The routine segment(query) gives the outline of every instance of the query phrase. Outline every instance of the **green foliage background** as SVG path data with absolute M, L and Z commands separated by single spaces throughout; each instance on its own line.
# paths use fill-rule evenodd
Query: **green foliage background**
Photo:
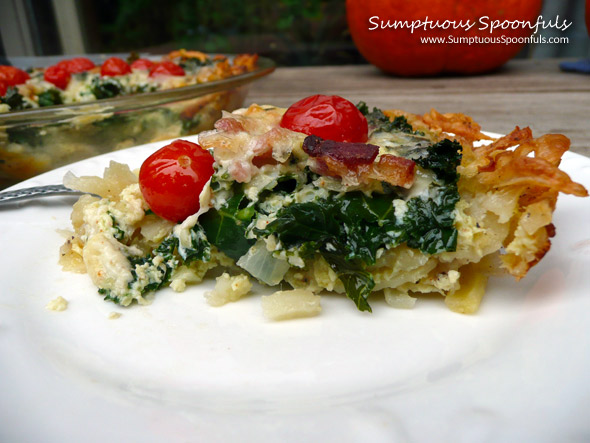
M 97 22 L 97 50 L 101 52 L 117 52 L 144 49 L 169 50 L 177 48 L 197 49 L 209 52 L 233 53 L 254 52 L 274 58 L 280 65 L 306 65 L 352 63 L 362 62 L 362 58 L 355 49 L 347 29 L 344 0 L 261 0 L 257 1 L 231 0 L 179 0 L 163 5 L 161 1 L 151 0 L 101 0 L 93 3 L 94 15 Z

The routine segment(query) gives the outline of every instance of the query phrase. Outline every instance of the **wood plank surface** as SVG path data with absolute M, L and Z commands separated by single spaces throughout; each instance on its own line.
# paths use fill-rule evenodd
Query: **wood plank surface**
M 451 76 L 427 78 L 402 78 L 389 76 L 370 65 L 287 68 L 278 68 L 271 76 L 254 84 L 245 103 L 272 104 L 279 106 L 288 106 L 299 99 L 316 93 L 341 95 L 354 102 L 365 101 L 368 105 L 389 109 L 395 108 L 421 114 L 433 108 L 443 112 L 462 112 L 471 116 L 488 132 L 507 133 L 516 126 L 530 126 L 534 134 L 563 133 L 572 140 L 572 151 L 590 156 L 590 75 L 561 72 L 558 67 L 560 60 L 554 59 L 512 61 L 497 72 L 483 75 L 467 77 Z

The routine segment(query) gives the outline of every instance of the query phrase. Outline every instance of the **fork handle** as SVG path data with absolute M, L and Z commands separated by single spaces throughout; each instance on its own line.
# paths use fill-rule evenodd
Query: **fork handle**
M 6 203 L 18 201 L 32 198 L 53 195 L 65 195 L 82 194 L 82 192 L 69 189 L 62 185 L 49 185 L 43 186 L 33 187 L 11 191 L 4 192 L 0 192 L 0 205 Z

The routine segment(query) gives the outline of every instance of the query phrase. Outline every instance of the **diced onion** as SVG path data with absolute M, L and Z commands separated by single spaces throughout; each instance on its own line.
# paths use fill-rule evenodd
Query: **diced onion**
M 247 253 L 238 260 L 237 265 L 244 269 L 251 275 L 264 283 L 273 286 L 279 284 L 290 267 L 289 262 L 273 257 L 271 252 L 267 250 L 265 243 L 262 241 L 258 241 L 249 249 Z

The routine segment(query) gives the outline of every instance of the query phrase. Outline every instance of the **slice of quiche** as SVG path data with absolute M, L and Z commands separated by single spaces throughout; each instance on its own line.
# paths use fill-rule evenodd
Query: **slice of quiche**
M 199 134 L 199 145 L 176 141 L 145 161 L 139 177 L 123 165 L 111 164 L 103 178 L 65 176 L 65 185 L 103 197 L 84 196 L 75 204 L 72 216 L 74 231 L 60 252 L 64 269 L 88 272 L 104 298 L 125 305 L 147 302 L 145 296 L 168 284 L 175 290 L 184 290 L 187 283 L 199 283 L 210 269 L 223 266 L 222 292 L 228 294 L 226 301 L 238 299 L 250 288 L 249 278 L 278 289 L 292 299 L 303 293 L 307 301 L 324 292 L 343 293 L 362 311 L 371 311 L 370 300 L 382 296 L 392 306 L 411 307 L 418 294 L 439 293 L 453 311 L 468 313 L 476 312 L 490 274 L 508 273 L 520 280 L 547 252 L 555 229 L 551 222 L 559 192 L 585 197 L 588 192 L 557 167 L 570 142 L 564 135 L 554 134 L 533 138 L 530 128 L 517 129 L 496 140 L 482 133 L 478 124 L 463 114 L 441 114 L 433 110 L 422 117 L 400 111 L 370 110 L 363 102 L 356 106 L 339 96 L 311 96 L 286 109 L 255 105 L 222 115 L 214 130 Z M 224 298 L 218 289 L 209 298 L 222 305 Z M 175 167 L 161 167 L 162 155 Z

